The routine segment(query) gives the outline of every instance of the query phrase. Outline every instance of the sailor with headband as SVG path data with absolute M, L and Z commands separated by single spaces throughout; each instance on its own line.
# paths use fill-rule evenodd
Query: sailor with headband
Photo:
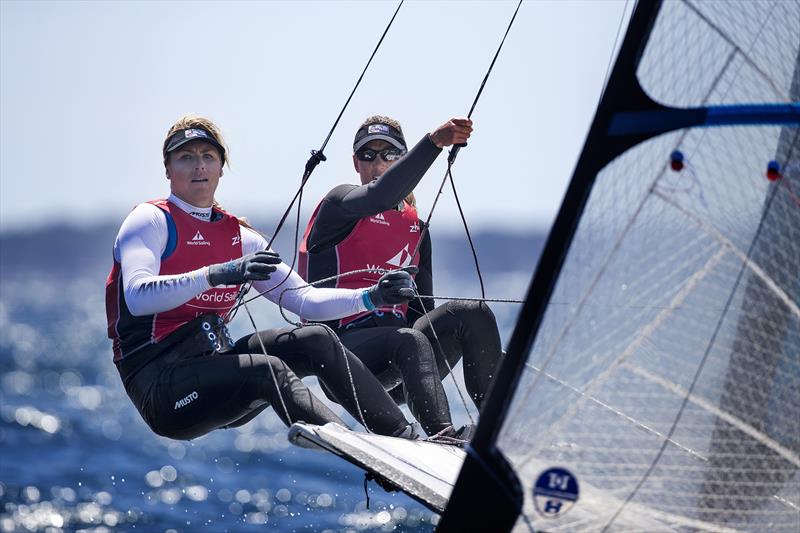
M 163 155 L 171 195 L 137 205 L 122 223 L 113 250 L 113 267 L 106 284 L 107 333 L 113 342 L 114 361 L 130 398 L 154 433 L 175 439 L 192 439 L 219 428 L 243 425 L 271 405 L 286 424 L 299 421 L 317 424 L 342 421 L 299 380 L 314 374 L 356 420 L 378 434 L 413 437 L 415 431 L 372 373 L 323 326 L 289 327 L 259 331 L 234 342 L 227 333 L 224 318 L 235 304 L 241 284 L 252 282 L 254 289 L 276 304 L 282 290 L 271 291 L 279 284 L 288 289 L 281 305 L 305 319 L 318 321 L 336 319 L 385 305 L 406 303 L 411 280 L 407 273 L 394 274 L 390 279 L 358 289 L 311 288 L 271 250 L 263 236 L 219 206 L 214 199 L 229 154 L 219 128 L 211 120 L 196 116 L 183 116 L 171 126 L 164 142 Z

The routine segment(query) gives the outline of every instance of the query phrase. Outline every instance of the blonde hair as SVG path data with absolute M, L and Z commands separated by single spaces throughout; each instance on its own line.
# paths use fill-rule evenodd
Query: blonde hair
M 365 119 L 358 129 L 360 129 L 373 124 L 386 124 L 394 128 L 403 134 L 402 127 L 398 121 L 389 117 L 380 115 L 374 115 Z
M 205 117 L 194 114 L 187 114 L 178 118 L 168 131 L 162 146 L 162 150 L 165 168 L 168 161 L 168 154 L 166 151 L 167 144 L 172 135 L 180 130 L 192 128 L 197 128 L 205 130 L 223 147 L 223 164 L 227 164 L 230 168 L 229 157 L 229 149 L 225 141 L 220 128 L 211 120 Z
M 164 164 L 166 168 L 168 160 L 168 155 L 166 151 L 167 144 L 172 135 L 176 132 L 180 130 L 192 128 L 198 128 L 206 130 L 224 148 L 224 163 L 230 167 L 229 160 L 229 149 L 225 141 L 220 128 L 210 119 L 199 115 L 191 114 L 187 114 L 178 118 L 170 128 L 163 143 L 162 151 L 164 155 Z M 263 235 L 263 234 L 251 225 L 245 217 L 237 217 L 239 224 Z M 211 207 L 221 211 L 226 211 L 215 198 Z
M 401 124 L 396 120 L 390 117 L 381 115 L 373 115 L 366 118 L 359 127 L 358 130 L 373 124 L 385 124 L 394 128 L 404 136 Z M 416 209 L 417 206 L 416 199 L 412 191 L 405 197 L 405 201 L 411 205 Z

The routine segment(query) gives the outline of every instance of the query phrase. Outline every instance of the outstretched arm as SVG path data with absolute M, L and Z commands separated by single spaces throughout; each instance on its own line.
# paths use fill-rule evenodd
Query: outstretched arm
M 384 211 L 395 206 L 413 190 L 430 167 L 443 148 L 450 145 L 466 142 L 472 131 L 472 120 L 467 118 L 453 118 L 440 126 L 420 140 L 414 148 L 376 180 L 351 190 L 340 200 L 340 207 L 351 217 L 357 219 Z
M 161 256 L 166 246 L 167 238 L 167 230 L 166 217 L 160 209 L 150 204 L 141 204 L 130 213 L 123 223 L 114 246 L 114 257 L 121 264 L 123 288 L 127 306 L 134 316 L 141 316 L 166 311 L 177 307 L 210 288 L 205 273 L 205 268 L 176 275 L 159 275 Z
M 327 246 L 338 242 L 345 237 L 359 219 L 382 212 L 397 205 L 414 189 L 445 146 L 466 142 L 472 131 L 472 120 L 455 118 L 443 124 L 424 137 L 402 158 L 377 179 L 369 184 L 359 186 L 353 185 L 341 185 L 330 191 L 323 201 L 308 240 L 309 249 Z

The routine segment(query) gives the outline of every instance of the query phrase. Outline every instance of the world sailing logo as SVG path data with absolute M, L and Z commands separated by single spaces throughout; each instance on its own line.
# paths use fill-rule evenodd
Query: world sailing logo
M 196 233 L 192 239 L 186 242 L 186 244 L 194 246 L 201 245 L 209 246 L 212 244 L 205 239 L 202 235 L 198 229 Z
M 369 218 L 370 222 L 371 222 L 383 225 L 390 226 L 390 222 L 386 221 L 384 216 L 381 212 L 372 217 Z

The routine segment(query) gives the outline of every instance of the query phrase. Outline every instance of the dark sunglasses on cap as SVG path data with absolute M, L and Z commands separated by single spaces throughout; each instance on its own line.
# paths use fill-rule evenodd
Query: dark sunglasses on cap
M 355 154 L 359 161 L 374 161 L 379 154 L 385 162 L 393 162 L 399 160 L 407 151 L 396 148 L 387 148 L 382 150 L 365 149 L 357 150 Z

